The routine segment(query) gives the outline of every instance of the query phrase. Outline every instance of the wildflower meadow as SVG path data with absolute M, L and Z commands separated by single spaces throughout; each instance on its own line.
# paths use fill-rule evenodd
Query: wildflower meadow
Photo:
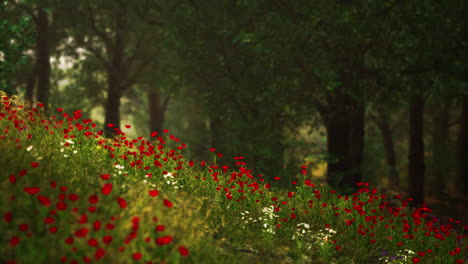
M 130 125 L 115 129 L 115 138 L 105 138 L 92 119 L 81 119 L 81 111 L 66 113 L 60 108 L 51 109 L 47 118 L 40 103 L 37 108 L 22 103 L 18 97 L 9 98 L 2 93 L 0 100 L 0 230 L 1 237 L 0 263 L 14 264 L 27 263 L 306 263 L 468 263 L 467 225 L 460 229 L 453 229 L 459 222 L 451 219 L 447 225 L 430 216 L 430 207 L 412 208 L 408 206 L 411 198 L 401 199 L 397 206 L 389 206 L 387 197 L 366 183 L 360 183 L 359 191 L 350 196 L 340 195 L 328 186 L 315 184 L 309 179 L 305 165 L 297 169 L 299 180 L 293 182 L 290 190 L 273 187 L 271 183 L 280 179 L 274 175 L 254 175 L 242 156 L 236 157 L 236 168 L 223 166 L 223 155 L 212 148 L 213 159 L 209 161 L 191 161 L 183 157 L 186 144 L 167 130 L 161 134 L 153 133 L 151 138 L 129 138 L 124 132 Z

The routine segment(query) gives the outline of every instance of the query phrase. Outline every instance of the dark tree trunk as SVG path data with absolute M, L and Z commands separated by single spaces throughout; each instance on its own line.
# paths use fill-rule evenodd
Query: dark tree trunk
M 357 183 L 362 181 L 362 165 L 364 146 L 364 130 L 365 108 L 363 104 L 352 98 L 343 94 L 339 93 L 328 97 L 328 106 L 325 113 L 321 113 L 324 118 L 325 122 L 327 137 L 327 148 L 331 159 L 328 163 L 327 176 L 328 184 L 334 187 L 347 194 L 357 189 Z
M 436 109 L 433 114 L 432 149 L 432 183 L 434 184 L 429 185 L 434 187 L 430 190 L 433 195 L 441 196 L 442 192 L 446 187 L 447 179 L 447 174 L 449 170 L 448 160 L 448 156 L 449 148 L 448 150 L 449 138 L 449 112 L 451 104 L 450 100 L 444 100 L 441 106 Z
M 122 87 L 123 81 L 125 77 L 125 74 L 123 70 L 124 52 L 124 46 L 122 37 L 121 32 L 117 31 L 114 45 L 107 50 L 107 52 L 109 55 L 111 63 L 107 73 L 108 82 L 107 99 L 105 110 L 105 117 L 104 132 L 107 137 L 114 137 L 116 132 L 115 130 L 118 129 L 120 130 L 120 100 L 125 87 Z M 113 126 L 109 128 L 108 124 L 112 124 Z
M 390 118 L 388 114 L 385 110 L 380 110 L 378 118 L 376 122 L 382 134 L 386 162 L 389 168 L 389 185 L 393 188 L 399 188 L 400 184 L 399 177 L 397 169 L 395 149 L 394 145 L 393 136 L 393 132 L 390 123 Z
M 351 163 L 351 171 L 349 177 L 345 178 L 343 183 L 349 186 L 355 187 L 357 183 L 362 182 L 362 164 L 364 152 L 365 121 L 365 108 L 363 104 L 358 104 L 357 101 L 355 106 L 350 114 L 350 136 L 349 140 L 350 146 L 350 150 L 349 155 Z
M 37 101 L 44 104 L 44 109 L 47 113 L 48 108 L 48 104 L 50 89 L 50 74 L 51 70 L 48 38 L 49 32 L 49 24 L 47 14 L 44 8 L 38 8 L 37 25 L 37 72 L 38 76 L 37 91 Z
M 30 105 L 31 107 L 34 101 L 34 89 L 36 84 L 37 78 L 36 64 L 34 62 L 33 68 L 31 72 L 28 77 L 26 84 L 25 91 L 25 101 L 30 103 Z
M 329 185 L 336 187 L 340 186 L 345 174 L 349 169 L 350 162 L 348 157 L 349 147 L 349 127 L 347 123 L 340 122 L 336 122 L 333 120 L 329 120 L 329 124 L 326 126 L 327 138 L 327 146 L 331 159 L 328 163 L 328 167 L 327 172 L 328 178 L 327 180 Z
M 211 148 L 219 149 L 218 150 L 219 152 L 222 148 L 222 141 L 223 143 L 222 133 L 223 125 L 221 120 L 217 117 L 212 116 L 211 118 L 210 116 L 210 142 Z
M 424 100 L 424 96 L 420 94 L 410 96 L 410 108 L 409 119 L 410 127 L 409 150 L 408 159 L 409 163 L 408 178 L 408 193 L 413 199 L 415 205 L 417 206 L 424 203 L 424 190 L 425 170 L 424 153 L 423 130 L 423 126 Z
M 285 170 L 283 155 L 285 150 L 284 141 L 284 136 L 282 128 L 282 121 L 278 119 L 267 122 L 261 123 L 264 120 L 268 120 L 268 115 L 276 116 L 271 112 L 267 114 L 259 112 L 250 120 L 243 120 L 244 126 L 236 135 L 239 139 L 233 154 L 245 154 L 248 159 L 248 163 L 253 169 L 255 174 L 261 174 L 265 175 L 265 179 L 278 186 L 285 187 L 289 185 L 289 180 L 291 176 L 285 174 L 292 174 L 297 172 L 298 166 L 288 173 Z M 280 180 L 271 180 L 275 177 L 280 177 Z M 249 124 L 257 123 L 257 125 L 249 125 Z
M 351 162 L 349 158 L 350 148 L 350 140 L 351 128 L 347 117 L 348 113 L 347 104 L 344 95 L 337 95 L 335 96 L 330 96 L 328 102 L 328 106 L 325 113 L 320 113 L 323 115 L 325 123 L 327 136 L 327 147 L 330 158 L 327 170 L 327 181 L 329 185 L 336 188 L 340 187 L 343 180 L 349 172 Z
M 161 112 L 162 107 L 161 106 L 161 100 L 159 92 L 154 89 L 150 88 L 148 90 L 149 107 L 150 115 L 150 133 L 157 132 L 159 136 L 162 132 L 163 115 Z
M 209 158 L 206 154 L 208 150 L 207 147 L 206 142 L 208 142 L 208 138 L 209 132 L 204 119 L 199 117 L 202 116 L 200 107 L 196 106 L 193 111 L 194 116 L 189 119 L 189 127 L 191 132 L 192 130 L 190 141 L 190 145 L 189 149 L 191 154 L 191 158 L 198 160 L 205 160 Z
M 222 120 L 216 113 L 210 117 L 210 141 L 211 147 L 216 149 L 215 153 L 221 153 L 223 156 L 223 161 L 221 165 L 233 166 L 234 164 L 233 153 L 232 148 L 233 150 L 233 143 L 232 141 L 233 137 L 233 133 L 228 129 L 226 124 L 226 120 Z M 248 165 L 252 165 L 253 162 L 249 162 Z
M 148 90 L 149 105 L 150 119 L 150 133 L 155 132 L 157 132 L 159 136 L 162 132 L 163 125 L 164 121 L 164 117 L 168 102 L 169 102 L 169 97 L 168 97 L 163 101 L 165 102 L 161 102 L 161 97 L 159 91 L 153 88 L 149 87 Z
M 459 140 L 460 144 L 459 154 L 460 170 L 461 182 L 463 185 L 463 193 L 468 196 L 468 95 L 464 94 L 462 105 L 461 124 Z
M 108 88 L 107 99 L 105 109 L 105 119 L 104 130 L 106 137 L 115 137 L 116 133 L 115 129 L 120 129 L 120 100 L 121 96 L 120 92 L 120 88 L 117 83 L 113 83 L 112 81 L 108 81 Z M 108 126 L 109 123 L 113 126 Z

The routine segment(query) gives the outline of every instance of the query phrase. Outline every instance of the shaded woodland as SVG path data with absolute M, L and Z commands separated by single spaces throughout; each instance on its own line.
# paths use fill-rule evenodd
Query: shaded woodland
M 432 1 L 362 1 L 326 0 L 308 1 L 256 0 L 130 1 L 82 0 L 18 1 L 0 1 L 0 78 L 2 89 L 11 95 L 16 94 L 30 102 L 43 103 L 50 113 L 56 107 L 64 107 L 69 113 L 80 109 L 84 115 L 97 121 L 108 137 L 114 136 L 116 129 L 124 129 L 124 124 L 132 124 L 132 134 L 150 136 L 167 129 L 187 143 L 189 157 L 195 160 L 209 159 L 211 147 L 223 155 L 219 162 L 235 167 L 235 157 L 244 156 L 249 167 L 279 187 L 292 188 L 290 182 L 300 175 L 300 166 L 306 164 L 311 168 L 326 163 L 326 182 L 344 193 L 353 193 L 358 182 L 369 182 L 372 186 L 404 193 L 414 199 L 415 206 L 430 202 L 436 207 L 453 209 L 438 214 L 468 218 L 463 206 L 468 200 L 468 91 L 467 2 L 462 0 Z

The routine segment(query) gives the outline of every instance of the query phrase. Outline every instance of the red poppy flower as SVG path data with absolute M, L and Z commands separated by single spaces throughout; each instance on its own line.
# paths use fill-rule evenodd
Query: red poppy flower
M 75 236 L 80 237 L 85 237 L 88 233 L 90 231 L 86 228 L 82 228 L 80 229 L 75 232 Z
M 95 255 L 95 259 L 98 260 L 102 258 L 105 254 L 105 250 L 101 248 L 100 248 L 96 250 Z
M 112 236 L 108 235 L 104 236 L 102 240 L 103 240 L 103 243 L 107 245 L 111 243 L 112 241 Z
M 87 223 L 88 219 L 86 214 L 82 214 L 79 221 L 80 224 L 84 224 Z
M 107 195 L 111 193 L 112 189 L 112 184 L 108 183 L 107 183 L 103 185 L 102 189 L 102 193 L 105 195 Z
M 123 198 L 119 197 L 117 197 L 117 201 L 119 204 L 119 205 L 122 209 L 126 207 L 127 207 L 127 203 L 126 202 Z
M 20 224 L 19 226 L 19 230 L 23 231 L 27 231 L 28 229 L 28 225 L 26 224 Z
M 23 190 L 28 193 L 28 194 L 33 195 L 39 192 L 40 192 L 40 188 L 38 187 L 24 187 Z
M 69 244 L 69 245 L 73 244 L 74 241 L 73 237 L 67 237 L 69 238 L 65 239 L 65 243 Z
M 40 194 L 37 198 L 41 204 L 43 204 L 44 206 L 48 206 L 52 203 L 51 202 L 47 197 L 41 195 Z
M 10 240 L 9 244 L 11 244 L 9 245 L 13 247 L 15 246 L 20 242 L 20 238 L 16 236 L 13 236 Z
M 170 200 L 164 199 L 163 202 L 166 207 L 171 208 L 173 206 L 172 202 L 168 201 Z
M 142 258 L 142 254 L 138 252 L 136 254 L 135 252 L 132 256 L 134 260 L 140 260 Z
M 92 238 L 88 240 L 88 245 L 92 247 L 97 247 L 98 245 L 98 241 L 96 239 Z
M 183 246 L 179 246 L 178 249 L 179 253 L 183 256 L 185 256 L 189 255 L 189 252 L 187 248 Z
M 98 202 L 98 196 L 94 194 L 90 196 L 89 201 L 91 204 L 94 204 Z
M 11 212 L 7 212 L 4 214 L 4 218 L 5 222 L 10 223 L 12 219 L 12 215 Z
M 97 220 L 93 223 L 93 227 L 95 231 L 96 231 L 100 230 L 101 226 L 101 222 Z
M 67 204 L 63 202 L 61 202 L 61 201 L 57 203 L 56 206 L 57 210 L 66 210 L 67 206 Z
M 55 222 L 55 219 L 51 217 L 45 217 L 44 219 L 44 223 L 47 224 L 51 224 Z
M 164 237 L 160 237 L 156 239 L 156 244 L 161 246 L 164 245 L 168 244 L 174 239 L 170 236 L 162 236 Z
M 58 230 L 58 228 L 54 226 L 53 226 L 49 228 L 49 232 L 53 234 L 57 232 Z
M 79 198 L 80 197 L 76 194 L 69 194 L 68 197 L 69 200 L 73 201 L 77 201 Z

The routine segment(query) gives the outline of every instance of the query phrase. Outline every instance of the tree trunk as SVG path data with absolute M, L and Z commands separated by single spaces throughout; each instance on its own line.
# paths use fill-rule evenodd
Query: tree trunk
M 461 125 L 459 139 L 459 145 L 460 147 L 459 152 L 460 172 L 461 182 L 463 186 L 463 193 L 468 196 L 468 95 L 465 94 L 463 98 L 462 107 L 461 121 Z
M 408 193 L 413 199 L 415 205 L 417 206 L 424 203 L 424 181 L 425 172 L 424 153 L 423 128 L 424 98 L 422 94 L 411 95 L 410 102 L 410 107 L 409 120 L 410 126 L 409 151 L 408 162 L 409 160 L 408 181 Z
M 219 119 L 219 117 L 211 116 L 210 119 L 210 142 L 211 148 L 214 148 L 219 152 L 223 151 L 223 136 L 222 138 L 223 132 L 222 133 L 223 128 L 223 124 L 222 120 Z
M 123 81 L 126 77 L 123 69 L 124 53 L 124 46 L 123 39 L 121 32 L 117 31 L 116 34 L 115 41 L 113 46 L 108 48 L 107 52 L 111 59 L 111 63 L 107 73 L 107 80 L 108 84 L 107 99 L 105 110 L 105 117 L 104 132 L 107 137 L 114 137 L 116 132 L 115 130 L 118 129 L 120 130 L 120 99 L 125 87 L 122 87 Z M 114 125 L 110 128 L 108 124 Z
M 170 97 L 168 96 L 162 103 L 161 100 L 160 92 L 150 87 L 148 89 L 149 106 L 150 116 L 150 133 L 155 132 L 159 135 L 162 133 L 165 114 Z
M 210 141 L 211 147 L 216 149 L 214 153 L 221 153 L 223 156 L 223 161 L 221 165 L 234 166 L 235 162 L 233 158 L 234 156 L 233 148 L 235 148 L 233 141 L 235 135 L 228 129 L 226 124 L 227 120 L 222 120 L 219 115 L 215 114 L 210 116 Z M 254 163 L 249 161 L 248 165 L 252 165 Z
M 351 128 L 349 122 L 348 115 L 349 113 L 346 99 L 344 95 L 339 94 L 337 95 L 331 95 L 328 99 L 328 106 L 325 113 L 321 113 L 325 122 L 327 137 L 327 147 L 330 157 L 327 170 L 327 180 L 328 184 L 335 188 L 341 187 L 343 181 L 349 172 L 351 162 L 349 158 L 350 150 L 350 140 Z
M 28 77 L 26 84 L 25 91 L 25 101 L 30 103 L 29 104 L 31 107 L 34 101 L 34 89 L 36 84 L 37 78 L 37 74 L 36 63 L 33 63 L 33 67 L 31 72 Z
M 44 8 L 39 7 L 38 11 L 37 22 L 37 72 L 38 76 L 37 93 L 37 101 L 44 104 L 44 109 L 47 114 L 48 108 L 48 104 L 50 89 L 50 74 L 51 70 L 48 38 L 49 32 L 49 24 L 47 14 Z
M 441 107 L 438 107 L 436 111 L 434 111 L 433 116 L 432 145 L 432 184 L 433 188 L 430 188 L 431 194 L 441 196 L 442 192 L 446 187 L 447 179 L 447 174 L 449 171 L 448 158 L 449 130 L 449 112 L 451 104 L 451 100 L 444 100 Z
M 189 149 L 192 159 L 199 160 L 205 160 L 209 158 L 207 154 L 208 150 L 206 144 L 208 140 L 209 131 L 206 125 L 204 117 L 201 112 L 201 107 L 196 106 L 192 109 L 194 116 L 189 119 L 189 129 L 194 133 L 191 133 L 189 138 L 190 140 L 190 145 Z
M 327 176 L 328 184 L 346 194 L 350 194 L 357 189 L 357 183 L 362 181 L 362 165 L 364 146 L 364 132 L 365 108 L 363 103 L 343 93 L 337 93 L 328 97 L 327 108 L 326 113 L 321 113 L 324 118 L 325 122 L 327 137 L 327 148 L 331 159 L 328 163 Z
M 364 105 L 359 103 L 355 102 L 355 106 L 350 114 L 350 118 L 349 122 L 350 126 L 350 139 L 349 137 L 350 151 L 349 153 L 351 170 L 349 177 L 345 178 L 343 183 L 349 186 L 356 187 L 356 183 L 362 182 L 362 164 L 364 152 L 365 121 L 365 109 Z
M 104 131 L 107 138 L 115 137 L 116 133 L 115 129 L 120 129 L 120 100 L 121 96 L 120 92 L 120 88 L 117 83 L 112 81 L 108 81 L 108 88 L 107 99 L 105 109 L 105 118 Z M 108 126 L 109 123 L 113 126 Z
M 164 115 L 161 102 L 161 98 L 159 92 L 153 88 L 148 88 L 149 109 L 150 115 L 150 133 L 157 132 L 159 136 L 160 134 L 161 136 L 163 123 Z
M 331 160 L 328 162 L 327 177 L 328 184 L 334 187 L 340 186 L 346 172 L 349 168 L 348 152 L 349 150 L 349 128 L 348 124 L 335 122 L 331 119 L 326 127 L 327 137 L 327 147 Z
M 390 125 L 390 118 L 388 114 L 385 110 L 379 110 L 379 116 L 376 122 L 382 134 L 386 162 L 389 168 L 389 185 L 393 188 L 399 188 L 400 184 L 399 177 L 397 169 L 395 149 L 394 144 L 393 137 L 393 133 L 392 129 Z

